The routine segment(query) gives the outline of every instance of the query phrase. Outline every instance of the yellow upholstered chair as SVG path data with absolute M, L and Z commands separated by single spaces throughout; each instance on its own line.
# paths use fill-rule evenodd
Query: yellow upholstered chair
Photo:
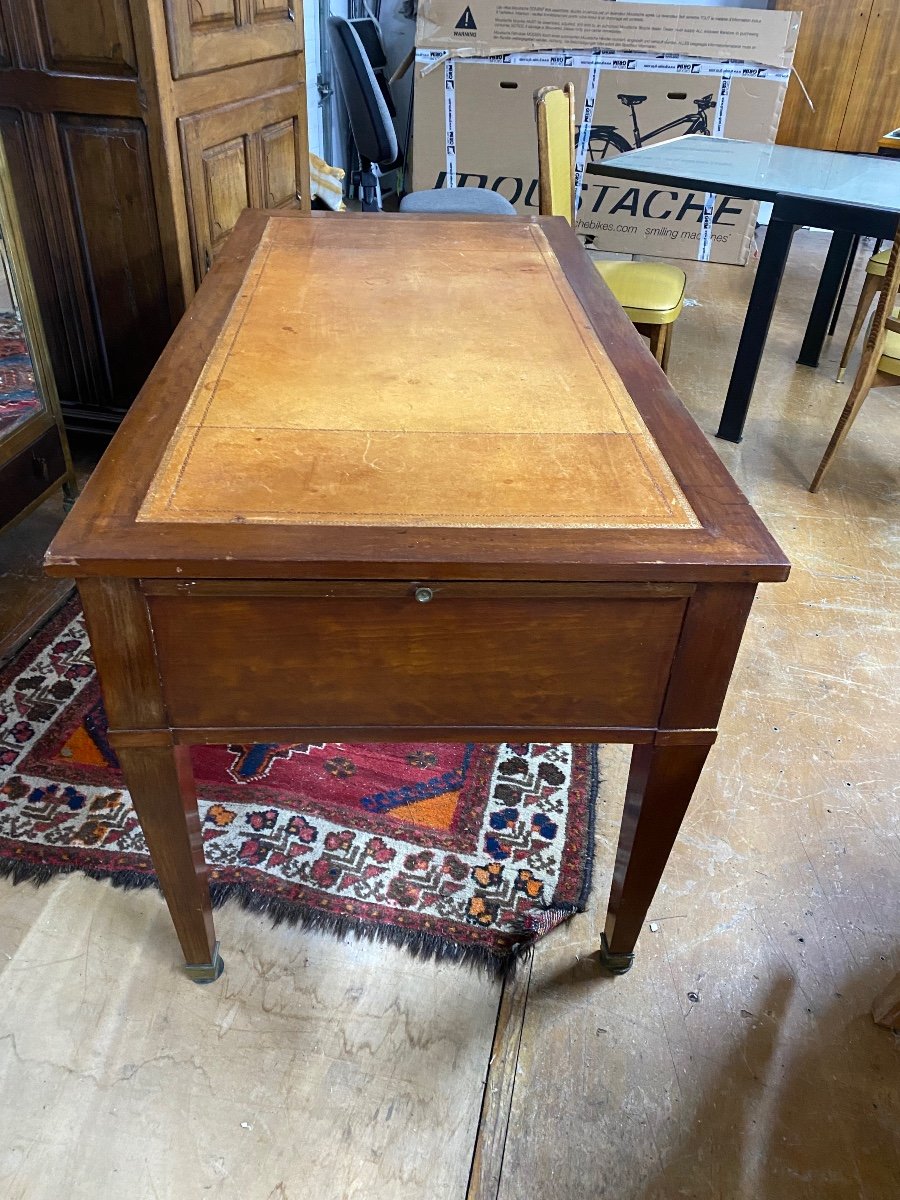
M 818 490 L 836 452 L 849 431 L 867 395 L 872 388 L 900 385 L 900 308 L 893 308 L 900 283 L 900 231 L 898 231 L 888 256 L 875 313 L 866 340 L 859 368 L 846 404 L 810 487 L 811 493 Z
M 672 326 L 683 308 L 686 277 L 683 271 L 671 265 L 655 262 L 595 261 L 594 265 L 639 331 L 649 338 L 652 352 L 665 371 L 668 363 Z M 565 88 L 545 87 L 538 89 L 534 94 L 538 139 L 539 175 L 539 208 L 542 215 L 561 216 L 575 225 L 575 155 L 574 86 L 568 83 Z

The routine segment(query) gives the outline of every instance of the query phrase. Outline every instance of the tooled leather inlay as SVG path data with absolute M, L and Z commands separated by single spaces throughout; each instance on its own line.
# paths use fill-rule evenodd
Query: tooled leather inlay
M 540 227 L 512 222 L 414 221 L 384 216 L 380 221 L 271 219 L 236 299 L 137 516 L 143 522 L 526 528 L 695 528 L 700 525 L 582 310 Z

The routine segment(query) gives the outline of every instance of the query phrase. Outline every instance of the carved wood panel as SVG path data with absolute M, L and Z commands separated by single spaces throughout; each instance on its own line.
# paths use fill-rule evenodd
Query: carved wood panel
M 296 115 L 264 127 L 260 132 L 261 170 L 262 174 L 262 205 L 267 208 L 296 207 L 298 198 L 300 139 L 299 120 Z
M 291 19 L 290 14 L 292 10 L 291 0 L 250 0 L 250 7 L 251 19 L 256 22 L 261 22 L 266 20 Z
M 179 124 L 195 273 L 199 283 L 244 207 L 296 207 L 301 177 L 300 155 L 304 89 L 297 85 L 244 101 L 181 118 Z
M 238 28 L 241 24 L 241 0 L 184 0 L 188 10 L 191 32 L 201 32 L 215 28 L 219 29 Z
M 215 253 L 234 226 L 242 210 L 252 205 L 255 198 L 255 179 L 254 148 L 250 136 L 244 135 L 201 151 L 204 184 L 202 203 L 206 219 L 207 243 L 211 253 Z
M 87 281 L 92 311 L 108 387 L 110 404 L 125 407 L 133 399 L 162 349 L 172 326 L 151 177 L 146 128 L 139 120 L 69 115 L 62 115 L 57 122 L 75 234 Z
M 302 17 L 298 20 L 295 12 L 296 0 L 202 0 L 164 0 L 173 76 L 178 78 L 296 52 L 302 48 Z
M 76 5 L 69 0 L 34 0 L 44 66 L 50 70 L 64 73 L 132 77 L 136 75 L 134 40 L 127 0 L 80 0 Z

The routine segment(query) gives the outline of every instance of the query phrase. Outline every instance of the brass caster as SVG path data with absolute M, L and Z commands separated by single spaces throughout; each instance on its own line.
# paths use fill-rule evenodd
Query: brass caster
M 598 956 L 600 963 L 605 970 L 614 975 L 622 975 L 626 973 L 632 968 L 634 961 L 634 953 L 616 954 L 610 952 L 605 933 L 601 937 L 601 944 Z
M 198 964 L 185 964 L 183 969 L 189 979 L 198 984 L 208 984 L 216 981 L 222 974 L 224 970 L 224 962 L 219 952 L 219 943 L 216 941 L 211 962 Z

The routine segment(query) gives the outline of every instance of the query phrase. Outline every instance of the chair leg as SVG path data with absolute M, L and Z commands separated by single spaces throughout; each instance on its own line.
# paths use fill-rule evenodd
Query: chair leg
M 837 451 L 850 429 L 865 399 L 872 387 L 877 374 L 877 357 L 873 355 L 872 361 L 868 368 L 858 374 L 850 394 L 808 490 L 813 493 L 817 492 L 828 469 Z
M 848 362 L 873 300 L 880 290 L 882 281 L 881 277 L 867 274 L 865 278 L 841 360 L 837 375 L 837 382 L 843 382 Z
M 833 337 L 840 317 L 848 286 L 860 244 L 860 235 L 854 235 L 851 245 L 851 249 L 836 300 L 828 332 L 828 337 Z
M 664 341 L 662 357 L 660 364 L 664 372 L 668 375 L 669 360 L 674 332 L 674 326 L 670 324 L 664 327 L 666 331 Z
M 648 327 L 648 331 L 651 351 L 659 364 L 665 369 L 664 364 L 664 360 L 666 344 L 666 335 L 668 326 L 664 325 L 653 325 Z

